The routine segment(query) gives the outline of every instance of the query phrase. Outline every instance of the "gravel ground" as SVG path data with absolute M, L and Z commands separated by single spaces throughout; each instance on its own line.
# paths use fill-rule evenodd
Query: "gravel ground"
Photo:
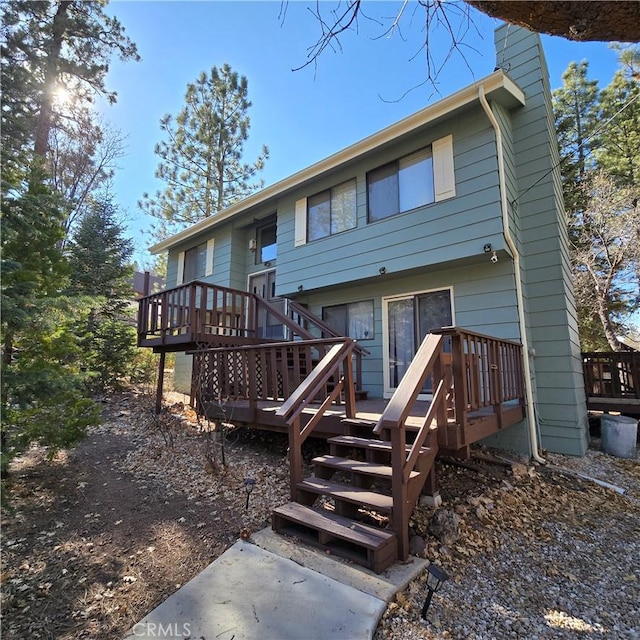
M 471 639 L 508 638 L 640 638 L 640 465 L 637 459 L 617 459 L 598 450 L 600 441 L 594 440 L 586 456 L 578 459 L 549 453 L 546 457 L 552 469 L 532 465 L 525 474 L 518 465 L 514 477 L 471 495 L 453 497 L 442 505 L 461 515 L 460 539 L 449 547 L 427 538 L 427 556 L 451 575 L 433 599 L 425 622 L 419 617 L 427 590 L 422 576 L 416 580 L 388 606 L 374 639 L 401 640 L 447 638 Z M 625 495 L 574 476 L 576 472 L 625 488 Z
M 158 425 L 140 412 L 140 399 L 132 395 L 106 403 L 105 422 L 76 450 L 61 454 L 50 468 L 42 464 L 45 452 L 34 450 L 15 462 L 12 491 L 13 509 L 3 514 L 3 638 L 119 639 L 129 627 L 217 557 L 237 539 L 269 525 L 271 508 L 288 500 L 288 472 L 285 436 L 242 430 L 231 435 L 227 449 L 228 468 L 219 470 L 220 452 L 212 460 L 206 438 L 189 409 L 172 397 L 174 420 Z M 426 592 L 424 575 L 417 579 L 389 605 L 375 634 L 375 640 L 531 638 L 640 638 L 640 463 L 605 455 L 595 439 L 584 459 L 548 454 L 546 467 L 506 463 L 491 451 L 477 450 L 465 467 L 454 461 L 437 461 L 437 471 L 444 504 L 438 509 L 458 519 L 458 538 L 443 542 L 432 534 L 433 508 L 419 507 L 412 518 L 413 542 L 422 540 L 425 556 L 446 570 L 451 577 L 433 599 L 426 622 L 419 617 Z M 626 489 L 624 496 L 575 474 L 591 476 Z M 245 478 L 257 480 L 246 510 Z M 320 452 L 320 444 L 309 440 L 307 459 Z

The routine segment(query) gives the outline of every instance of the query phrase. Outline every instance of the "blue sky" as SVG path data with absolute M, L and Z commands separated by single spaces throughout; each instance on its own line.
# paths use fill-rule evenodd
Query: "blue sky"
M 422 47 L 421 11 L 416 3 L 409 3 L 400 31 L 390 36 L 378 21 L 361 19 L 357 30 L 343 35 L 341 50 L 326 50 L 315 64 L 298 71 L 291 70 L 307 62 L 307 49 L 317 41 L 320 26 L 310 11 L 316 2 L 290 1 L 284 9 L 279 0 L 255 2 L 112 0 L 107 10 L 119 19 L 131 39 L 137 43 L 142 62 L 113 63 L 107 80 L 109 88 L 118 92 L 118 104 L 104 109 L 104 117 L 127 137 L 126 156 L 120 159 L 113 190 L 136 245 L 136 258 L 141 264 L 150 263 L 146 249 L 153 239 L 144 233 L 152 223 L 136 206 L 143 192 L 154 192 L 163 186 L 153 176 L 159 160 L 152 150 L 161 137 L 159 122 L 166 113 L 177 114 L 182 107 L 187 83 L 193 82 L 200 72 L 226 63 L 249 80 L 251 131 L 245 149 L 247 161 L 256 158 L 263 143 L 269 147 L 270 157 L 261 175 L 267 186 L 391 124 L 494 71 L 493 31 L 498 22 L 474 11 L 474 25 L 464 35 L 466 62 L 454 52 L 437 78 L 437 86 L 424 84 L 427 68 Z M 559 38 L 542 36 L 553 89 L 561 85 L 561 75 L 571 61 L 589 60 L 591 77 L 605 87 L 616 69 L 616 56 L 606 43 L 575 43 Z M 376 18 L 395 15 L 401 2 L 364 2 L 365 13 Z M 449 46 L 446 34 L 440 29 L 430 41 L 437 64 L 443 63 Z M 323 11 L 329 11 L 336 3 L 328 1 L 320 3 Z

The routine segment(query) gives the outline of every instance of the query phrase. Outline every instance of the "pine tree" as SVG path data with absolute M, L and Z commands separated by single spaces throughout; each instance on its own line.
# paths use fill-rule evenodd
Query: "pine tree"
M 95 94 L 101 94 L 114 103 L 117 94 L 106 89 L 105 80 L 111 57 L 115 54 L 124 59 L 138 59 L 136 47 L 124 34 L 124 30 L 118 20 L 103 13 L 106 2 L 99 0 L 48 0 L 35 2 L 28 0 L 10 0 L 4 3 L 2 15 L 4 40 L 2 50 L 3 76 L 3 102 L 12 104 L 17 110 L 2 110 L 2 133 L 12 139 L 12 148 L 17 149 L 31 146 L 37 156 L 44 157 L 49 149 L 49 137 L 52 127 L 60 126 L 61 114 L 56 105 L 56 96 L 59 91 L 65 91 L 81 104 L 91 103 Z
M 102 296 L 110 300 L 131 299 L 132 295 L 131 279 L 133 275 L 131 261 L 134 249 L 132 240 L 124 236 L 125 230 L 117 218 L 118 210 L 108 195 L 94 202 L 81 221 L 68 246 L 68 257 L 71 269 L 69 293 L 73 295 Z
M 586 350 L 618 350 L 620 346 L 615 336 L 627 331 L 626 321 L 638 307 L 640 227 L 637 205 L 639 195 L 637 181 L 639 165 L 637 149 L 640 141 L 640 88 L 636 80 L 639 54 L 636 48 L 621 49 L 620 61 L 621 66 L 608 86 L 599 93 L 596 81 L 589 80 L 587 63 L 572 63 L 563 76 L 563 87 L 554 92 L 554 105 L 562 165 L 565 206 L 567 216 L 575 290 L 582 347 Z
M 629 186 L 640 183 L 640 47 L 624 48 L 617 47 L 620 53 L 619 60 L 622 67 L 615 74 L 613 80 L 600 94 L 600 118 L 603 123 L 607 123 L 606 132 L 595 154 L 598 164 L 621 185 Z
M 566 211 L 573 212 L 582 208 L 580 200 L 582 193 L 580 185 L 588 169 L 593 166 L 592 151 L 599 142 L 594 136 L 598 125 L 598 81 L 588 79 L 588 63 L 585 59 L 579 64 L 572 61 L 562 76 L 563 86 L 553 92 L 553 105 L 561 157 Z
M 256 174 L 261 170 L 268 155 L 266 146 L 254 163 L 243 162 L 243 146 L 248 137 L 250 122 L 247 112 L 251 104 L 248 98 L 248 83 L 246 77 L 240 76 L 227 63 L 220 69 L 212 67 L 209 73 L 202 72 L 196 82 L 188 85 L 185 97 L 185 105 L 175 119 L 167 114 L 161 121 L 160 125 L 166 139 L 155 146 L 155 153 L 161 158 L 155 176 L 167 185 L 153 197 L 145 193 L 138 205 L 146 212 L 160 221 L 155 235 L 160 238 L 214 214 L 261 187 L 263 182 L 251 182 Z

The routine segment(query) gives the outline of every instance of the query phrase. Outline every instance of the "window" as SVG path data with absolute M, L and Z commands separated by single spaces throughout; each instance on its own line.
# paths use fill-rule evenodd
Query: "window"
M 353 179 L 338 186 L 315 195 L 309 198 L 307 204 L 308 208 L 307 215 L 308 219 L 307 228 L 308 240 L 311 241 L 323 238 L 356 227 L 356 180 Z
M 434 184 L 433 159 L 430 147 L 419 151 L 368 173 L 368 195 L 369 221 L 376 221 L 435 202 Z
M 179 251 L 177 265 L 177 283 L 178 285 L 205 277 L 213 274 L 213 261 L 214 239 L 212 238 L 207 241 L 185 251 Z
M 277 230 L 275 221 L 257 229 L 257 241 L 256 264 L 262 263 L 275 260 L 277 256 L 277 243 L 276 236 Z
M 207 243 L 206 242 L 184 252 L 184 273 L 183 282 L 188 282 L 204 276 L 206 272 Z
M 374 339 L 374 309 L 373 300 L 331 306 L 323 308 L 323 320 L 340 335 L 344 336 L 348 336 L 357 340 L 369 340 Z

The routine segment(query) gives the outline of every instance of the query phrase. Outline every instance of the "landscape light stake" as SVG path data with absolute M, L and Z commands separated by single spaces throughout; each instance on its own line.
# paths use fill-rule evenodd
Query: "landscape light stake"
M 246 478 L 244 481 L 244 485 L 247 496 L 246 497 L 246 501 L 245 510 L 248 510 L 249 505 L 249 501 L 251 493 L 255 485 L 256 481 L 254 478 Z
M 433 564 L 430 564 L 428 568 L 427 583 L 428 592 L 422 611 L 422 618 L 426 619 L 428 610 L 430 605 L 433 594 L 438 591 L 443 582 L 447 580 L 449 576 L 440 568 Z

